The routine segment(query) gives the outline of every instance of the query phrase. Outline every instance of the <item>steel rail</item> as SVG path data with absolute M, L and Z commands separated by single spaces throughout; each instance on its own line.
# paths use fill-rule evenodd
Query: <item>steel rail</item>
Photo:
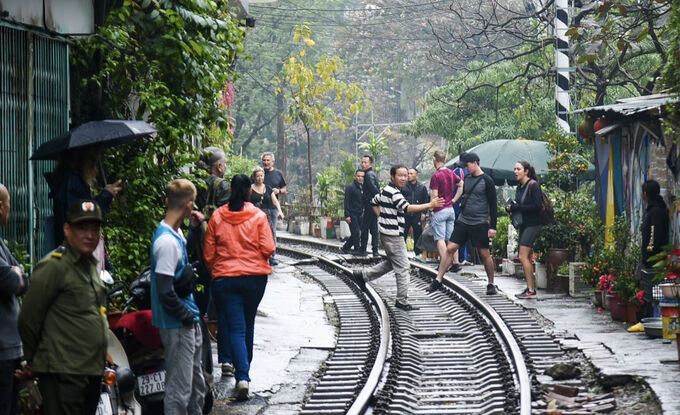
M 389 315 L 384 302 L 378 293 L 371 287 L 367 284 L 364 292 L 368 297 L 380 316 L 381 329 L 380 344 L 374 363 L 363 387 L 354 402 L 346 412 L 347 415 L 359 415 L 364 413 L 368 406 L 372 398 L 380 380 L 384 369 L 391 340 L 391 333 Z M 297 254 L 311 257 L 332 267 L 342 271 L 352 278 L 352 269 L 325 257 L 306 252 L 297 251 L 289 247 L 276 247 L 282 251 L 288 251 L 297 253 Z M 327 244 L 329 247 L 338 248 L 332 245 Z
M 462 296 L 469 301 L 484 313 L 489 319 L 497 330 L 508 348 L 515 371 L 519 385 L 520 399 L 520 415 L 531 415 L 531 381 L 528 373 L 528 369 L 525 363 L 523 354 L 516 339 L 500 315 L 491 307 L 482 300 L 474 293 L 467 288 L 445 277 L 441 283 Z M 436 271 L 420 263 L 414 261 L 410 261 L 412 266 L 432 275 L 437 275 Z

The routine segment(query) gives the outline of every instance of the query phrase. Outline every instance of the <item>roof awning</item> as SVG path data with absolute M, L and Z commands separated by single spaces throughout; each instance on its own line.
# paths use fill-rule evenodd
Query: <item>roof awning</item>
M 610 115 L 614 118 L 618 118 L 645 113 L 658 116 L 663 114 L 666 105 L 680 101 L 677 95 L 663 94 L 652 95 L 628 98 L 619 100 L 614 104 L 586 108 L 572 111 L 572 114 L 583 113 L 598 117 Z

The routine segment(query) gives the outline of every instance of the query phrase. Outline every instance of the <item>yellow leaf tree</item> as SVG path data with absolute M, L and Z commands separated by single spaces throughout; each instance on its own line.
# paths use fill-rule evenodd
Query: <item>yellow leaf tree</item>
M 316 63 L 312 63 L 308 49 L 314 47 L 315 43 L 311 37 L 312 33 L 307 23 L 296 25 L 293 40 L 300 48 L 298 52 L 289 56 L 285 62 L 279 75 L 276 79 L 276 94 L 283 94 L 287 104 L 287 112 L 286 123 L 301 123 L 305 131 L 307 139 L 308 183 L 311 204 L 313 200 L 313 177 L 311 159 L 311 130 L 329 131 L 336 127 L 344 131 L 350 121 L 350 116 L 359 112 L 366 104 L 363 92 L 358 83 L 348 84 L 336 78 L 343 68 L 343 61 L 339 57 L 322 55 Z

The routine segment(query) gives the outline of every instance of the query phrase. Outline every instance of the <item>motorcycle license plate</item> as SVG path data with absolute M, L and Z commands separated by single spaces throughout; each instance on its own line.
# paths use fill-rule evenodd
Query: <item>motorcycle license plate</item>
M 165 370 L 161 370 L 153 373 L 141 375 L 137 377 L 138 388 L 140 396 L 145 396 L 157 393 L 164 392 L 165 378 Z
M 101 393 L 99 401 L 96 412 L 96 415 L 113 415 L 113 409 L 111 404 L 109 395 L 106 393 Z

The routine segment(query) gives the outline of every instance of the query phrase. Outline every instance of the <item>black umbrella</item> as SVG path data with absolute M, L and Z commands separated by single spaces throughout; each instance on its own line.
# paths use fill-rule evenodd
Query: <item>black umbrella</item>
M 56 160 L 62 152 L 71 149 L 96 144 L 107 146 L 112 146 L 129 142 L 137 138 L 153 134 L 158 131 L 147 122 L 135 120 L 103 120 L 101 121 L 91 121 L 71 130 L 65 134 L 59 137 L 48 141 L 42 144 L 33 154 L 30 159 L 33 160 Z

